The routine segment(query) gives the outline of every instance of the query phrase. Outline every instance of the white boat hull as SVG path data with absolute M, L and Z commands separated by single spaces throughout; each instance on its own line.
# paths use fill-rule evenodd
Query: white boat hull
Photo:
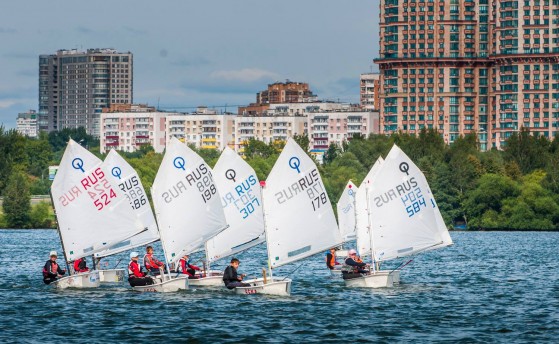
M 146 292 L 152 292 L 167 293 L 176 292 L 180 290 L 187 290 L 189 285 L 187 277 L 182 277 L 173 278 L 165 280 L 161 282 L 156 282 L 161 280 L 159 279 L 155 279 L 156 283 L 152 285 L 138 286 L 132 287 L 133 291 Z
M 124 269 L 110 269 L 106 270 L 98 270 L 100 278 L 100 282 L 103 283 L 118 283 L 124 281 L 124 277 L 125 273 Z
M 201 287 L 209 287 L 222 286 L 224 285 L 223 280 L 223 276 L 217 275 L 218 276 L 199 277 L 201 278 L 193 279 L 189 279 L 189 284 L 190 286 Z
M 268 278 L 265 285 L 262 277 L 258 279 L 248 280 L 242 282 L 252 284 L 248 287 L 238 287 L 234 289 L 235 293 L 243 295 L 258 294 L 270 295 L 283 296 L 291 296 L 291 284 L 292 280 L 288 278 L 283 279 L 277 278 Z
M 399 271 L 382 271 L 382 270 L 371 274 L 362 276 L 350 279 L 344 279 L 345 285 L 349 287 L 374 288 L 389 288 L 393 287 L 395 283 L 394 280 L 396 276 L 399 284 Z
M 93 271 L 89 272 L 86 272 L 64 277 L 50 284 L 55 285 L 57 289 L 76 288 L 96 288 L 100 286 L 100 279 L 98 271 Z

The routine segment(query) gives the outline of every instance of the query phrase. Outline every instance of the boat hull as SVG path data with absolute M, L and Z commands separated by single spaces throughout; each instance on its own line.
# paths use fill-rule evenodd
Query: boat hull
M 181 277 L 183 276 L 175 278 L 167 279 L 163 281 L 156 283 L 152 285 L 131 287 L 134 291 L 143 292 L 152 292 L 167 293 L 176 292 L 180 290 L 187 290 L 189 285 L 187 277 Z M 157 278 L 156 281 L 160 281 Z
M 394 280 L 396 274 L 399 282 L 399 271 L 382 271 L 382 270 L 371 274 L 358 277 L 350 279 L 344 279 L 345 285 L 348 287 L 375 288 L 389 288 L 393 287 L 395 283 Z
M 216 275 L 218 276 L 212 276 L 202 277 L 195 279 L 189 279 L 189 285 L 193 287 L 213 287 L 222 286 L 224 285 L 223 280 L 223 276 Z
M 87 288 L 96 288 L 100 286 L 100 279 L 98 271 L 93 271 L 89 272 L 86 272 L 64 277 L 50 284 L 56 286 L 57 289 L 78 288 L 78 289 Z
M 110 269 L 106 270 L 99 270 L 100 282 L 103 283 L 116 283 L 123 282 L 125 273 L 124 269 Z
M 292 280 L 288 278 L 283 279 L 277 278 L 268 278 L 266 283 L 264 283 L 264 278 L 259 278 L 261 279 L 256 279 L 244 281 L 243 282 L 251 284 L 251 286 L 247 287 L 238 287 L 234 289 L 236 294 L 244 295 L 261 294 L 265 295 L 286 296 L 291 296 L 291 286 Z

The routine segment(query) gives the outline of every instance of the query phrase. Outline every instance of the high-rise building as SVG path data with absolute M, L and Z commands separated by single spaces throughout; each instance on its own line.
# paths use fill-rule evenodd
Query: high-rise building
M 416 133 L 423 128 L 434 128 L 441 132 L 446 142 L 451 143 L 460 135 L 476 132 L 482 149 L 500 148 L 506 138 L 523 127 L 527 127 L 537 135 L 554 136 L 557 131 L 559 108 L 554 105 L 559 99 L 559 78 L 554 76 L 559 70 L 559 1 L 553 0 L 520 1 L 516 0 L 454 0 L 450 1 L 400 0 L 380 0 L 380 58 L 376 60 L 381 70 L 381 130 L 388 134 L 399 130 Z
M 379 106 L 379 102 L 380 82 L 379 83 L 380 75 L 377 73 L 366 73 L 360 75 L 360 105 L 363 109 L 371 111 L 378 111 Z
M 52 131 L 67 128 L 84 127 L 88 133 L 98 137 L 100 132 L 100 116 L 104 108 L 108 108 L 112 104 L 130 104 L 133 100 L 133 57 L 131 52 L 121 53 L 113 49 L 88 49 L 87 51 L 69 50 L 60 50 L 52 55 L 39 55 L 39 130 Z
M 38 117 L 37 119 L 38 113 L 34 110 L 30 110 L 27 112 L 18 114 L 16 122 L 16 129 L 19 134 L 29 137 L 34 138 L 38 136 Z
M 493 105 L 490 109 L 493 120 L 491 131 L 493 146 L 500 147 L 509 136 L 522 127 L 527 128 L 535 135 L 541 135 L 551 138 L 557 134 L 559 117 L 559 1 L 555 0 L 509 1 L 501 0 L 495 2 L 494 12 L 493 51 L 490 57 L 493 64 Z

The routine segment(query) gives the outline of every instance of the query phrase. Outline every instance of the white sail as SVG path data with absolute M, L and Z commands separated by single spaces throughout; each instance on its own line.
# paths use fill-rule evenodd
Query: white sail
M 349 181 L 348 182 L 341 195 L 337 204 L 337 210 L 339 227 L 342 238 L 344 242 L 354 240 L 356 236 L 355 232 L 356 226 L 356 215 L 355 200 L 358 189 L 353 182 Z
M 172 138 L 166 148 L 166 152 L 152 187 L 152 196 L 162 242 L 168 264 L 178 260 L 185 254 L 191 253 L 203 245 L 206 241 L 226 228 L 227 226 L 219 194 L 210 168 L 200 156 L 176 138 Z
M 108 176 L 110 172 L 101 167 L 102 161 L 87 150 L 72 140 L 70 140 L 62 158 L 59 168 L 51 188 L 51 192 L 63 243 L 67 257 L 70 261 L 105 250 L 113 245 L 141 232 L 144 228 L 117 185 L 112 182 Z
M 262 205 L 262 191 L 254 169 L 232 149 L 226 146 L 214 168 L 214 179 L 221 197 L 222 205 L 229 228 L 218 234 L 206 243 L 206 254 L 209 261 L 214 261 L 223 257 L 235 254 L 265 241 L 264 224 Z
M 103 257 L 115 254 L 159 240 L 159 234 L 154 216 L 147 196 L 138 174 L 131 165 L 114 150 L 111 150 L 102 165 L 105 170 L 110 172 L 107 177 L 115 185 L 116 185 L 126 198 L 131 208 L 137 215 L 145 231 L 142 232 L 128 239 L 113 246 L 108 250 L 97 253 L 95 257 Z
M 361 256 L 369 256 L 371 251 L 370 232 L 370 216 L 367 201 L 367 189 L 370 189 L 372 184 L 376 179 L 376 175 L 380 169 L 384 161 L 382 157 L 379 157 L 374 164 L 361 184 L 357 192 L 355 205 L 356 207 L 356 226 L 357 250 Z
M 273 268 L 301 259 L 341 244 L 342 240 L 331 204 L 317 168 L 312 159 L 290 138 L 270 173 L 263 191 L 268 252 L 271 266 Z
M 410 255 L 444 244 L 443 232 L 437 219 L 439 210 L 435 203 L 425 178 L 419 168 L 394 144 L 370 189 L 368 202 L 372 212 L 373 238 L 375 259 L 379 261 L 388 260 Z

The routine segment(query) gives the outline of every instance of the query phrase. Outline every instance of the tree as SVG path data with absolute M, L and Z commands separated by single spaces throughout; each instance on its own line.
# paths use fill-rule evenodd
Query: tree
M 339 154 L 339 148 L 335 143 L 331 143 L 329 146 L 328 150 L 324 153 L 323 160 L 323 164 L 327 165 L 334 161 L 338 156 Z
M 16 170 L 10 177 L 3 194 L 4 196 L 3 209 L 8 227 L 13 228 L 26 228 L 29 226 L 30 196 L 28 186 L 27 177 L 24 172 Z
M 523 175 L 529 173 L 536 169 L 540 169 L 545 168 L 549 156 L 548 152 L 550 147 L 550 142 L 545 136 L 535 137 L 530 134 L 530 130 L 523 127 L 519 133 L 514 133 L 506 142 L 504 149 L 505 161 L 516 161 Z

